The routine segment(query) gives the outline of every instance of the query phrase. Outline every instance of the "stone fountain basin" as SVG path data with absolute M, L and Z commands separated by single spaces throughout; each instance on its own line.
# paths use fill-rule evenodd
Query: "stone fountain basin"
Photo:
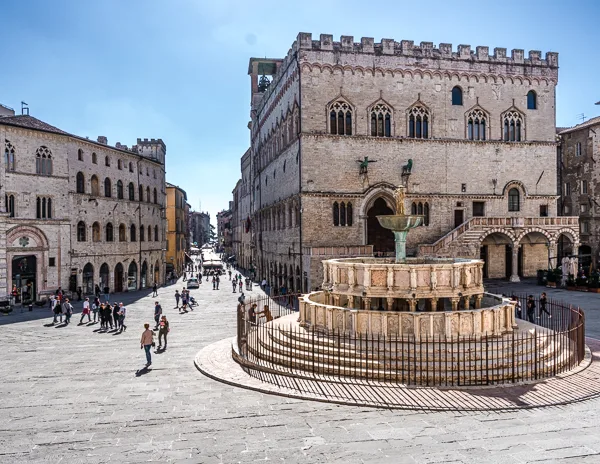
M 424 221 L 424 216 L 420 215 L 379 215 L 381 216 L 376 216 L 381 226 L 387 229 L 395 231 L 403 231 L 423 225 Z

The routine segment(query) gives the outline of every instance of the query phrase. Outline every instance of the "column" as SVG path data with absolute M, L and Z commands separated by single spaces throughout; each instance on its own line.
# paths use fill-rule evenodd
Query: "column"
M 557 242 L 553 240 L 554 241 L 550 241 L 548 248 L 548 258 L 551 268 L 555 268 L 559 266 L 559 264 L 556 258 L 557 258 Z M 597 254 L 593 254 L 594 257 Z
M 510 282 L 519 282 L 520 280 L 519 276 L 518 275 L 518 252 L 519 248 L 517 244 L 513 244 L 512 251 L 512 274 L 510 278 Z
M 430 297 L 431 310 L 432 312 L 436 312 L 437 311 L 438 299 L 437 297 L 432 297 L 431 299 Z
M 476 309 L 480 309 L 481 307 L 483 296 L 484 295 L 475 295 L 475 307 Z
M 451 299 L 452 311 L 457 311 L 458 309 L 460 298 L 458 297 L 452 297 Z
M 387 300 L 387 308 L 385 308 L 389 311 L 391 311 L 393 307 L 394 299 L 393 297 L 387 297 L 386 302 Z
M 470 310 L 470 296 L 465 296 L 463 297 L 464 303 L 464 309 L 469 310 Z
M 336 295 L 338 294 L 334 295 L 333 296 L 333 305 L 339 307 L 340 305 L 340 295 Z
M 363 309 L 365 310 L 369 310 L 371 305 L 371 298 L 369 297 L 363 297 Z
M 409 311 L 412 312 L 416 312 L 417 304 L 417 300 L 415 299 L 409 299 L 407 300 L 409 307 Z
M 348 309 L 350 309 L 354 308 L 354 297 L 353 295 L 349 295 L 348 297 L 348 301 L 347 305 Z

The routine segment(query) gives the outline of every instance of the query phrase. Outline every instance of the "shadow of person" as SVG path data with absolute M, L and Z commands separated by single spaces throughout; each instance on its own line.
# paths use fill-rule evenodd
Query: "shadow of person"
M 139 377 L 143 375 L 147 374 L 153 370 L 147 366 L 146 366 L 141 369 L 140 369 L 135 373 L 136 377 Z
M 55 326 L 55 323 L 47 323 L 49 324 L 45 324 L 42 326 L 47 327 L 51 327 Z
M 123 332 L 121 331 L 114 331 L 115 332 L 111 334 L 114 335 L 112 336 L 119 335 Z
M 159 347 L 161 348 L 157 348 L 154 352 L 156 354 L 161 354 L 165 352 L 166 348 L 164 347 Z
M 65 322 L 61 323 L 57 325 L 54 325 L 55 328 L 63 328 L 68 326 L 69 325 Z

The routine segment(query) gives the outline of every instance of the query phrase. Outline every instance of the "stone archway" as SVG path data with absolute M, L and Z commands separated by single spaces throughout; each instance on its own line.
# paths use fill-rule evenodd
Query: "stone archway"
M 384 198 L 380 197 L 375 200 L 367 212 L 367 245 L 373 245 L 373 253 L 379 253 L 394 252 L 395 248 L 393 231 L 384 228 L 380 225 L 376 216 L 381 215 L 390 215 L 394 214 L 393 209 L 389 207 Z
M 545 231 L 532 230 L 523 235 L 519 241 L 520 251 L 521 249 L 522 271 L 521 276 L 526 277 L 534 277 L 539 269 L 548 269 L 549 265 L 549 259 L 550 237 Z
M 515 245 L 514 237 L 502 231 L 496 230 L 491 230 L 480 238 L 480 259 L 484 260 L 483 274 L 485 278 L 506 278 L 510 277 L 514 274 L 513 267 L 512 252 Z M 519 266 L 517 263 L 517 272 Z

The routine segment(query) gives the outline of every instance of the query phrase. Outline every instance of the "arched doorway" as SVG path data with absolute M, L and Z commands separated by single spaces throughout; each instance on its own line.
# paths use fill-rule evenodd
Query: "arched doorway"
M 157 260 L 154 266 L 154 284 L 159 285 L 159 275 L 160 277 L 159 270 L 159 263 Z
M 499 232 L 493 232 L 485 237 L 481 243 L 480 252 L 480 259 L 484 260 L 483 274 L 484 278 L 509 278 L 512 274 L 512 254 L 513 240 L 506 234 Z M 518 270 L 520 271 L 522 261 L 519 248 Z
M 389 207 L 383 198 L 377 198 L 367 213 L 367 244 L 373 245 L 373 251 L 376 253 L 387 252 L 393 252 L 395 249 L 394 236 L 392 231 L 381 226 L 376 216 L 381 215 L 390 215 L 394 214 L 393 210 Z
M 114 281 L 114 292 L 122 292 L 123 290 L 123 277 L 124 271 L 123 266 L 120 262 L 115 266 Z
M 142 265 L 141 272 L 141 283 L 140 288 L 146 288 L 147 284 L 147 271 L 148 273 L 147 264 L 145 260 Z
M 88 263 L 83 267 L 82 278 L 82 290 L 85 295 L 89 295 L 94 293 L 94 269 L 92 263 Z
M 590 246 L 586 245 L 580 245 L 578 251 L 578 258 L 579 266 L 584 269 L 586 276 L 591 272 L 592 258 L 592 250 Z
M 103 263 L 100 268 L 100 273 L 99 275 L 100 279 L 100 283 L 99 285 L 102 291 L 106 293 L 105 289 L 109 287 L 109 267 L 107 263 Z
M 12 283 L 13 287 L 16 287 L 17 295 L 14 302 L 17 303 L 30 303 L 36 299 L 37 291 L 37 258 L 33 255 L 26 256 L 14 256 L 12 259 Z
M 520 242 L 522 265 L 522 277 L 530 277 L 535 276 L 538 270 L 544 270 L 549 268 L 549 240 L 543 233 L 534 231 L 528 233 L 521 238 Z
M 138 274 L 138 270 L 137 265 L 134 260 L 130 264 L 128 269 L 127 288 L 128 291 L 135 291 L 137 288 Z
M 570 235 L 565 233 L 561 233 L 558 238 L 557 243 L 558 259 L 558 263 L 562 263 L 562 258 L 567 257 L 572 257 L 575 253 L 573 240 Z

